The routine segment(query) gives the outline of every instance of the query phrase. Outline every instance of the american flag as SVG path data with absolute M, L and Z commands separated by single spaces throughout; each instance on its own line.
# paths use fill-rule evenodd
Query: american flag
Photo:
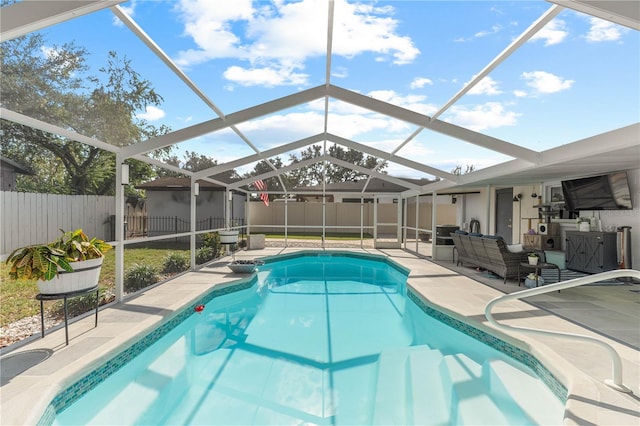
M 261 180 L 258 180 L 254 182 L 254 184 L 259 191 L 266 191 L 267 187 L 265 183 Z M 260 198 L 264 203 L 267 206 L 269 206 L 269 200 L 268 193 L 266 192 L 261 192 L 260 194 Z

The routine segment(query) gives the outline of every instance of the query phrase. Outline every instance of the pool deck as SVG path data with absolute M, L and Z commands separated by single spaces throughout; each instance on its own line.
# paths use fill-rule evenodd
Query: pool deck
M 633 394 L 620 393 L 606 386 L 602 381 L 611 377 L 611 362 L 605 350 L 592 344 L 565 340 L 557 337 L 536 336 L 511 332 L 504 339 L 532 352 L 569 390 L 564 424 L 595 425 L 640 425 L 640 352 L 636 343 L 640 336 L 640 284 L 605 287 L 583 287 L 535 297 L 534 304 L 520 301 L 509 302 L 497 307 L 495 317 L 506 324 L 534 327 L 599 337 L 614 347 L 622 358 L 624 384 L 633 390 Z M 106 360 L 117 350 L 156 326 L 188 304 L 195 303 L 213 287 L 223 286 L 238 280 L 239 276 L 232 274 L 227 266 L 229 257 L 194 272 L 188 272 L 118 304 L 113 304 L 100 310 L 98 327 L 94 329 L 94 318 L 91 314 L 69 325 L 69 346 L 65 346 L 64 327 L 51 332 L 43 338 L 32 338 L 12 352 L 3 354 L 3 358 L 16 353 L 46 349 L 50 354 L 49 358 L 12 377 L 3 377 L 0 389 L 0 425 L 36 424 L 54 396 L 91 370 L 97 360 Z M 518 288 L 513 285 L 498 286 L 481 282 L 457 271 L 449 262 L 435 263 L 400 249 L 347 249 L 351 251 L 385 255 L 411 270 L 408 283 L 428 304 L 436 306 L 456 317 L 483 329 L 493 329 L 484 316 L 484 307 L 491 299 Z M 265 249 L 239 252 L 236 259 L 249 259 L 294 252 L 302 249 L 269 247 Z M 589 317 L 588 329 L 570 320 L 573 315 Z M 591 330 L 617 330 L 615 340 Z

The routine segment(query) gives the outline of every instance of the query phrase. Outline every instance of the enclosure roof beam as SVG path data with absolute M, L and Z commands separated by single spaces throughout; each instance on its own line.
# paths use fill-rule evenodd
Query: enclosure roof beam
M 300 161 L 281 168 L 275 171 L 268 172 L 257 176 L 254 176 L 240 180 L 228 185 L 228 189 L 234 189 L 242 186 L 251 184 L 259 179 L 265 179 L 276 176 L 280 174 L 283 174 L 289 171 L 298 169 L 304 167 L 326 160 L 328 156 L 324 155 L 316 157 L 309 159 Z M 259 192 L 268 192 L 266 191 L 256 191 Z
M 305 138 L 267 150 L 225 163 L 208 168 L 194 173 L 194 177 L 199 178 L 206 176 L 213 176 L 217 174 L 267 158 L 269 158 L 322 141 L 326 137 L 322 134 L 318 134 Z
M 161 161 L 147 156 L 143 154 L 141 154 L 131 157 L 132 158 L 145 163 L 166 169 L 167 170 L 181 174 L 187 176 L 193 176 L 193 172 L 183 169 L 179 167 L 164 163 Z
M 0 14 L 0 41 L 2 42 L 28 34 L 68 20 L 114 6 L 127 0 L 58 0 L 54 1 L 21 1 L 2 7 Z
M 537 20 L 532 24 L 517 38 L 484 68 L 477 74 L 457 93 L 447 102 L 431 117 L 431 121 L 436 119 L 476 85 L 493 70 L 524 44 L 549 22 L 559 14 L 564 8 L 554 5 L 549 9 Z
M 105 142 L 79 134 L 77 132 L 65 129 L 10 110 L 0 107 L 0 117 L 9 121 L 46 132 L 64 137 L 71 140 L 92 146 L 107 151 L 116 153 L 121 151 L 121 148 Z
M 342 88 L 332 85 L 328 88 L 328 95 L 336 99 L 406 122 L 411 123 L 448 136 L 517 158 L 523 159 L 532 163 L 538 163 L 541 158 L 538 152 L 477 132 L 437 119 L 432 122 L 429 116 L 413 111 Z
M 399 178 L 397 178 L 360 166 L 329 156 L 328 161 L 346 168 L 351 169 L 370 176 L 378 178 L 385 181 L 389 182 L 412 189 L 419 189 L 420 186 L 409 182 Z
M 128 156 L 149 152 L 169 146 L 213 132 L 244 122 L 289 108 L 321 98 L 325 96 L 326 88 L 322 85 L 258 105 L 227 115 L 223 118 L 218 118 L 210 120 L 138 143 L 130 145 L 123 149 L 123 155 Z
M 458 181 L 458 177 L 450 173 L 395 155 L 339 136 L 329 133 L 327 135 L 327 139 L 338 144 L 343 145 L 356 150 L 361 151 L 367 154 L 399 164 L 413 169 L 419 171 L 456 182 Z

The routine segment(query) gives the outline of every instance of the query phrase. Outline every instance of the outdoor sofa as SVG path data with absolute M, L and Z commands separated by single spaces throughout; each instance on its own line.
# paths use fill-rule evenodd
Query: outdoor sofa
M 457 253 L 457 265 L 470 264 L 485 269 L 503 277 L 505 284 L 508 277 L 517 277 L 519 264 L 527 261 L 527 252 L 523 250 L 521 246 L 516 249 L 507 246 L 503 238 L 499 236 L 476 234 L 459 230 L 450 234 L 453 240 Z

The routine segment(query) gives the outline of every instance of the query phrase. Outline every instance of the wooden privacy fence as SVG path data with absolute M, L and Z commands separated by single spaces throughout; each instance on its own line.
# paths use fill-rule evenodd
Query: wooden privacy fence
M 48 194 L 0 191 L 0 222 L 1 226 L 0 245 L 0 255 L 7 255 L 16 248 L 32 244 L 47 243 L 61 236 L 60 229 L 67 231 L 82 228 L 89 236 L 110 240 L 110 218 L 115 212 L 114 196 L 72 195 Z

